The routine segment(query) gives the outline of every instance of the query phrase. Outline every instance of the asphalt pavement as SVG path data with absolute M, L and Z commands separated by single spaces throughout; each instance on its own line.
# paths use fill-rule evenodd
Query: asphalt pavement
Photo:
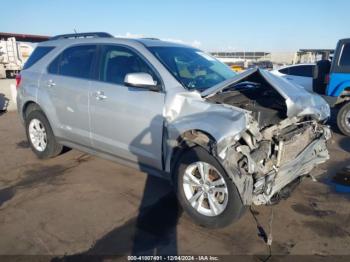
M 165 181 L 103 159 L 74 150 L 69 151 L 53 159 L 39 161 L 31 151 L 26 140 L 24 129 L 16 112 L 1 112 L 0 122 L 0 255 L 49 255 L 58 259 L 64 255 L 69 256 L 89 254 L 115 255 L 122 256 L 133 254 L 165 254 L 258 255 L 263 257 L 269 254 L 267 246 L 257 228 L 257 222 L 249 211 L 236 223 L 224 229 L 211 230 L 195 225 L 189 217 L 179 207 L 169 184 Z M 332 179 L 350 163 L 350 139 L 335 132 L 329 144 L 331 160 L 315 169 L 312 173 L 316 178 L 316 182 L 309 178 L 304 179 L 290 197 L 271 207 L 267 206 L 254 207 L 254 214 L 264 230 L 268 233 L 270 213 L 272 207 L 274 216 L 272 223 L 273 242 L 271 247 L 272 255 L 316 255 L 326 258 L 330 255 L 350 255 L 350 215 L 349 194 L 339 189 Z

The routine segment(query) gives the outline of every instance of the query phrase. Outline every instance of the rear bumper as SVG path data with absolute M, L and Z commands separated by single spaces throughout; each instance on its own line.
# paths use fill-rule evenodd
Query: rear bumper
M 20 119 L 22 123 L 23 125 L 24 123 L 23 108 L 22 110 L 23 106 L 23 99 L 22 101 L 20 92 L 17 92 L 16 100 L 17 106 L 17 110 L 20 117 Z

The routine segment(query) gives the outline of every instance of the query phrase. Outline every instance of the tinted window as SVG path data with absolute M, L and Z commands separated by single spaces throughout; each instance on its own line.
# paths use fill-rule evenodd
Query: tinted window
M 42 58 L 48 53 L 55 48 L 53 47 L 37 47 L 30 56 L 28 60 L 26 62 L 23 67 L 23 69 L 26 69 L 30 67 L 40 60 Z
M 350 66 L 350 44 L 344 44 L 343 47 L 340 60 L 339 63 L 340 66 Z
M 290 75 L 299 76 L 308 77 L 312 77 L 313 75 L 313 65 L 304 65 L 300 66 L 296 66 L 290 67 L 287 74 Z
M 91 78 L 91 69 L 95 52 L 97 47 L 94 45 L 84 45 L 82 46 L 77 46 L 66 49 L 65 51 L 51 63 L 48 69 L 50 73 L 62 75 L 67 76 L 83 78 Z
M 194 89 L 200 91 L 202 91 L 219 83 L 230 78 L 233 78 L 236 74 L 231 68 L 205 53 L 197 49 L 182 47 L 150 47 L 150 49 L 153 53 L 166 67 L 173 76 L 185 87 L 189 89 Z
M 278 71 L 281 73 L 286 74 L 288 75 L 289 71 L 289 68 L 285 68 Z
M 52 74 L 58 74 L 58 67 L 60 60 L 61 56 L 58 56 L 55 60 L 51 62 L 48 68 L 48 72 Z
M 153 79 L 157 81 L 157 77 L 145 61 L 138 55 L 134 52 L 126 48 L 118 46 L 104 46 L 102 52 L 101 60 L 100 73 L 99 79 L 103 81 L 117 84 L 124 85 L 124 80 L 125 76 L 129 73 L 140 73 L 138 72 L 147 73 L 152 75 Z

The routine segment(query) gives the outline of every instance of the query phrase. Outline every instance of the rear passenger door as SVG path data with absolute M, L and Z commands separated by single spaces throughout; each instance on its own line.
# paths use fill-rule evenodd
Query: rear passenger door
M 45 74 L 41 80 L 41 87 L 47 95 L 47 98 L 50 102 L 50 108 L 47 110 L 52 110 L 52 116 L 50 116 L 51 124 L 55 126 L 56 136 L 64 140 L 87 146 L 91 146 L 88 109 L 89 103 L 89 88 L 90 82 L 93 72 L 93 66 L 96 53 L 96 45 L 79 45 L 70 47 L 66 49 L 57 57 L 52 61 L 48 68 L 48 74 Z
M 160 78 L 153 67 L 136 51 L 128 47 L 116 45 L 102 45 L 100 51 L 99 72 L 98 81 L 92 82 L 90 98 L 91 134 L 93 146 L 102 151 L 117 156 L 133 165 L 136 164 L 144 164 L 151 167 L 159 169 L 162 167 L 162 137 L 163 121 L 162 112 L 164 104 L 164 94 L 162 91 L 156 92 L 141 88 L 129 87 L 124 84 L 125 74 L 142 72 L 151 74 L 154 80 L 160 83 Z

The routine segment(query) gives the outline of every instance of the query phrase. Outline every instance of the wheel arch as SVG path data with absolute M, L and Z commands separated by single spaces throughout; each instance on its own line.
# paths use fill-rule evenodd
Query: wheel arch
M 197 129 L 193 129 L 185 132 L 178 136 L 179 145 L 176 147 L 174 149 L 172 157 L 172 167 L 171 178 L 176 190 L 177 194 L 182 194 L 178 192 L 179 186 L 178 182 L 177 171 L 174 167 L 179 164 L 180 157 L 184 154 L 187 156 L 188 153 L 191 153 L 190 150 L 199 153 L 202 151 L 202 153 L 207 152 L 217 164 L 222 170 L 225 174 L 227 179 L 225 182 L 233 186 L 230 195 L 235 196 L 233 201 L 240 206 L 239 212 L 237 213 L 232 221 L 239 219 L 243 214 L 246 209 L 245 205 L 249 202 L 243 200 L 239 188 L 236 183 L 236 180 L 232 179 L 231 174 L 227 170 L 225 166 L 219 159 L 216 153 L 216 142 L 213 136 L 205 131 Z M 215 227 L 219 227 L 219 224 L 215 223 Z M 203 159 L 199 155 L 197 159 Z M 233 208 L 229 208 L 230 211 L 234 210 Z M 224 225 L 229 224 L 225 222 Z M 220 175 L 224 175 L 223 173 Z
M 167 170 L 170 174 L 171 181 L 173 181 L 175 172 L 176 170 L 176 166 L 182 154 L 194 147 L 198 146 L 202 148 L 215 158 L 225 171 L 228 176 L 231 180 L 233 184 L 237 187 L 240 197 L 242 201 L 245 205 L 250 204 L 252 200 L 252 192 L 253 182 L 251 176 L 241 176 L 239 170 L 234 168 L 235 162 L 231 162 L 236 159 L 234 156 L 235 151 L 231 150 L 230 151 L 227 156 L 224 160 L 219 157 L 218 150 L 220 146 L 214 136 L 207 132 L 203 130 L 199 129 L 191 129 L 184 132 L 177 137 L 176 144 L 169 152 L 171 156 L 167 156 L 167 164 L 166 166 Z
M 333 89 L 331 94 L 329 95 L 334 96 L 335 96 L 339 97 L 345 95 L 343 94 L 347 94 L 349 97 L 350 89 L 350 80 L 346 80 L 342 82 Z
M 24 121 L 29 112 L 36 110 L 34 109 L 38 109 L 42 111 L 43 111 L 41 107 L 35 102 L 31 100 L 29 100 L 25 102 L 22 108 L 22 111 L 21 111 Z M 43 113 L 45 114 L 44 111 Z
M 38 110 L 42 112 L 46 118 L 55 136 L 56 134 L 56 133 L 51 122 L 46 113 L 43 109 L 39 104 L 32 100 L 29 100 L 24 103 L 21 111 L 22 117 L 25 123 L 26 118 L 29 113 L 33 111 Z
M 182 154 L 186 151 L 196 146 L 199 146 L 206 150 L 207 152 L 215 157 L 216 153 L 216 140 L 212 135 L 205 131 L 198 129 L 191 129 L 184 132 L 177 137 L 176 142 L 176 146 L 172 147 L 171 153 L 169 157 L 169 170 L 171 174 L 171 178 L 173 178 L 174 170 L 179 159 Z

